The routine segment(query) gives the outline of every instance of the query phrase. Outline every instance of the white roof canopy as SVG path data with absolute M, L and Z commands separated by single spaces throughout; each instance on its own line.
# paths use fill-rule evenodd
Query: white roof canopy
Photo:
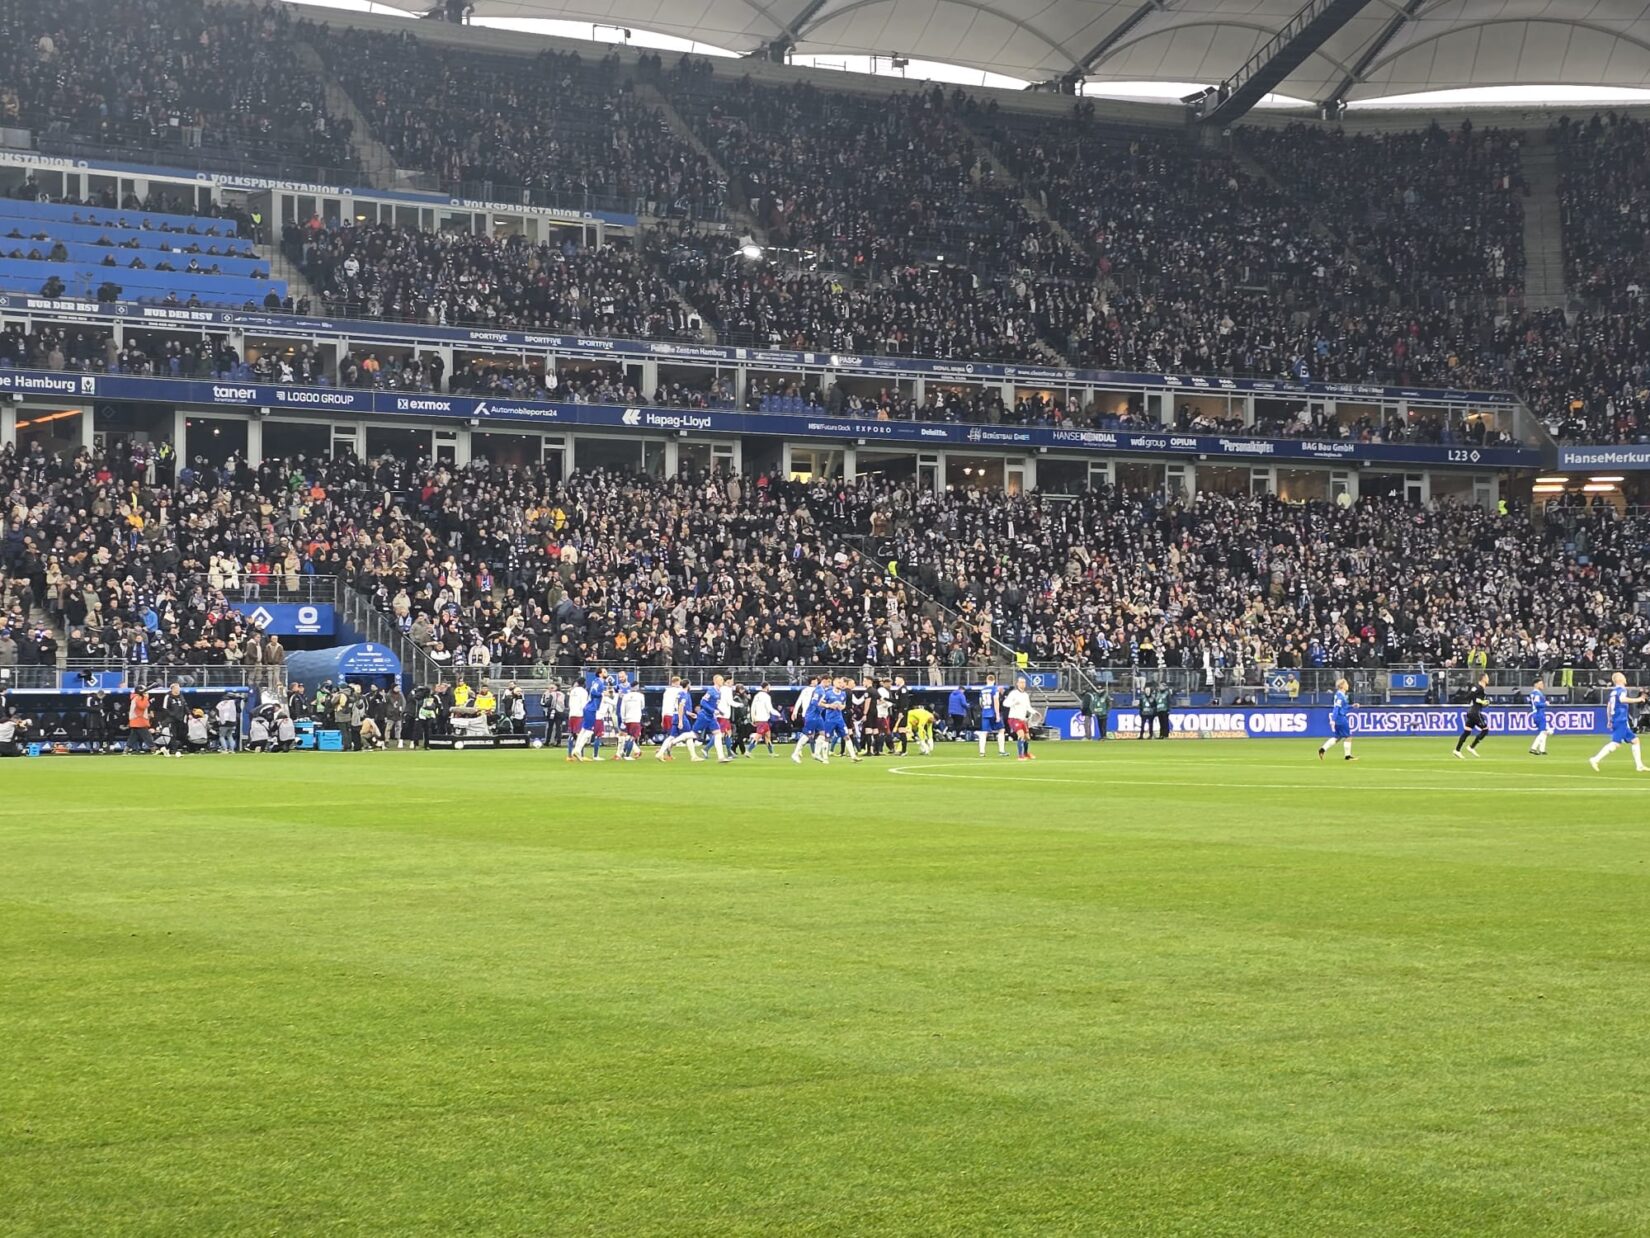
M 573 20 L 670 34 L 744 54 L 786 38 L 800 54 L 831 56 L 903 55 L 1040 81 L 1077 74 L 1096 82 L 1217 83 L 1237 69 L 1299 10 L 1301 0 L 474 0 L 476 17 Z M 1277 94 L 1315 101 L 1330 99 L 1350 79 L 1344 98 L 1355 101 L 1462 87 L 1545 85 L 1650 88 L 1650 4 L 1643 0 L 1372 0 L 1276 88 Z

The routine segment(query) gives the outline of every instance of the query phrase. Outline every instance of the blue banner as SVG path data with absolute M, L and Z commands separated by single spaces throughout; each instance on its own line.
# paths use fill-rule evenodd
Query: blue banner
M 1650 445 L 1622 445 L 1618 446 L 1593 446 L 1559 447 L 1558 468 L 1563 471 L 1580 470 L 1650 470 Z
M 335 608 L 331 604 L 321 605 L 264 603 L 257 601 L 230 602 L 231 609 L 246 617 L 266 633 L 278 636 L 332 636 L 336 628 Z
M 557 403 L 509 398 L 491 398 L 110 375 L 88 375 L 0 369 L 0 391 L 51 398 L 139 401 L 211 407 L 427 417 L 685 434 L 831 439 L 866 444 L 880 442 L 953 448 L 1210 457 L 1236 461 L 1319 461 L 1353 463 L 1387 462 L 1436 467 L 1519 468 L 1539 465 L 1539 454 L 1529 448 L 1463 448 L 1359 443 L 1351 440 L 1261 439 L 1182 434 L 858 420 L 815 414 L 744 413 L 724 410 L 691 410 Z

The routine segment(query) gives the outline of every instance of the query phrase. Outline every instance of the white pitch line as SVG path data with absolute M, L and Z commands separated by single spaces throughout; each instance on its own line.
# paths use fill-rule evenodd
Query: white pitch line
M 907 767 L 888 767 L 886 772 L 896 775 L 970 781 L 1013 781 L 1023 785 L 1057 784 L 1102 787 L 1112 784 L 1102 777 L 1082 779 L 1037 776 L 1024 773 L 959 772 L 940 770 L 925 770 Z M 1221 781 L 1218 785 L 1221 789 L 1239 790 L 1254 789 L 1325 790 L 1334 788 L 1335 784 L 1324 782 L 1304 783 L 1290 782 Z M 1377 790 L 1478 794 L 1495 794 L 1498 788 L 1481 786 L 1451 786 L 1435 784 L 1382 784 Z M 1186 779 L 1153 779 L 1126 777 L 1117 781 L 1123 786 L 1187 786 Z M 1553 787 L 1520 787 L 1517 794 L 1575 794 L 1577 789 Z M 1630 786 L 1603 781 L 1597 784 L 1600 792 L 1627 792 L 1635 790 Z

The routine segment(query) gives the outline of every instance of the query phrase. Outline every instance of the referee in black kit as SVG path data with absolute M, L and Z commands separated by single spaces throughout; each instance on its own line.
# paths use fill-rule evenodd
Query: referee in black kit
M 1476 685 L 1469 691 L 1468 708 L 1454 752 L 1457 759 L 1464 759 L 1463 746 L 1471 734 L 1471 743 L 1465 751 L 1476 758 L 1479 743 L 1489 732 L 1489 725 L 1485 711 L 1489 704 L 1489 675 L 1480 673 Z

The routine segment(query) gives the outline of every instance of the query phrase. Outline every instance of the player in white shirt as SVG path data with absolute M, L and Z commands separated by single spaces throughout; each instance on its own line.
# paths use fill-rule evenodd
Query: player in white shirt
M 747 751 L 753 754 L 758 743 L 764 744 L 770 757 L 777 756 L 772 737 L 772 722 L 776 713 L 770 692 L 770 686 L 765 680 L 751 699 L 749 708 L 752 734 Z
M 810 737 L 806 722 L 810 714 L 815 712 L 814 699 L 819 690 L 819 677 L 815 676 L 800 691 L 790 713 L 794 733 L 796 737 L 795 745 L 791 758 L 794 763 L 801 764 L 801 755 Z
M 986 756 L 987 735 L 996 734 L 999 756 L 1007 756 L 1006 750 L 1003 711 L 1002 690 L 993 673 L 987 675 L 985 686 L 978 691 L 978 700 L 980 711 L 980 726 L 978 732 L 979 756 Z
M 611 687 L 602 695 L 597 714 L 597 725 L 594 740 L 594 753 L 596 760 L 600 760 L 602 740 L 618 734 L 618 704 L 620 697 L 619 690 Z M 614 759 L 620 759 L 623 745 L 615 739 L 616 745 Z
M 619 717 L 622 732 L 616 759 L 636 760 L 641 750 L 642 728 L 645 698 L 638 683 L 630 687 L 621 698 L 619 706 Z
M 578 753 L 582 748 L 581 738 L 583 727 L 583 715 L 589 701 L 589 691 L 581 680 L 576 679 L 568 691 L 568 715 L 567 760 L 572 761 L 578 759 Z
M 1008 731 L 1014 736 L 1018 753 L 1018 759 L 1023 761 L 1036 759 L 1030 751 L 1030 729 L 1032 713 L 1032 705 L 1027 688 L 1027 679 L 1021 675 L 1003 699 L 1003 706 L 1007 716 Z
M 661 704 L 661 730 L 666 740 L 675 733 L 675 725 L 678 715 L 678 699 L 682 691 L 679 678 L 673 676 L 668 684 L 664 687 Z

